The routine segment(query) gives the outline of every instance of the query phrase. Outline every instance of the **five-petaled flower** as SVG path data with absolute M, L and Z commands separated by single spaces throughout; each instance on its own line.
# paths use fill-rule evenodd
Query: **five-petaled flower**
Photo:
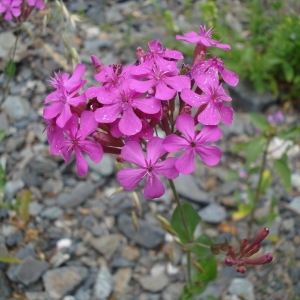
M 162 145 L 163 140 L 158 137 L 153 137 L 148 142 L 146 148 L 147 157 L 145 157 L 142 147 L 137 141 L 129 141 L 123 148 L 121 152 L 122 159 L 130 163 L 132 163 L 138 166 L 138 168 L 128 168 L 120 170 L 117 174 L 118 180 L 125 190 L 133 190 L 143 178 L 146 180 L 144 191 L 144 196 L 150 199 L 157 198 L 161 196 L 166 192 L 163 184 L 157 175 L 161 175 L 169 179 L 177 178 L 179 174 L 174 164 L 177 158 L 170 157 L 162 161 L 158 160 L 167 153 L 166 152 Z
M 195 125 L 193 117 L 187 114 L 179 115 L 176 121 L 176 127 L 183 135 L 182 137 L 172 134 L 166 137 L 163 142 L 163 146 L 167 152 L 176 152 L 182 150 L 184 150 L 180 157 L 176 160 L 175 165 L 179 172 L 185 174 L 189 174 L 193 172 L 195 168 L 195 155 L 200 156 L 204 163 L 210 166 L 214 166 L 220 161 L 222 153 L 218 147 L 206 145 L 206 143 L 214 142 L 220 139 L 222 132 L 217 126 L 204 126 L 202 130 L 198 133 L 194 129 Z
M 93 112 L 85 111 L 81 114 L 80 121 L 74 113 L 66 124 L 64 128 L 64 137 L 60 137 L 60 140 L 57 142 L 60 147 L 60 150 L 65 160 L 65 162 L 69 162 L 71 157 L 71 153 L 75 152 L 77 171 L 79 176 L 83 176 L 87 174 L 88 166 L 87 162 L 82 154 L 85 153 L 90 157 L 92 161 L 96 162 L 100 162 L 103 156 L 103 150 L 100 144 L 95 141 L 90 139 L 89 137 L 97 128 L 98 124 L 94 118 Z

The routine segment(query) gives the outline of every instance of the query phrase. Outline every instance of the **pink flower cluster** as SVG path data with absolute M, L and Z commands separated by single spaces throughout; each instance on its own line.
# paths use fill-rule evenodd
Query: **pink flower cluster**
M 270 263 L 273 259 L 272 254 L 267 253 L 255 258 L 251 257 L 256 254 L 260 250 L 261 246 L 261 242 L 266 238 L 269 233 L 269 228 L 262 228 L 256 237 L 250 245 L 247 239 L 243 239 L 240 243 L 240 248 L 237 252 L 232 246 L 228 246 L 227 256 L 225 259 L 225 264 L 229 266 L 236 265 L 236 271 L 241 273 L 245 273 L 246 271 L 245 265 L 258 265 Z
M 26 0 L 28 1 L 20 0 L 0 0 L 0 14 L 4 12 L 4 20 L 9 21 L 16 19 L 22 16 L 24 16 L 25 20 L 35 6 L 39 9 L 44 9 L 45 5 L 43 0 Z
M 117 155 L 118 161 L 129 163 L 130 167 L 120 170 L 117 177 L 124 189 L 132 190 L 145 178 L 144 196 L 151 199 L 162 196 L 166 192 L 160 176 L 170 179 L 176 178 L 179 174 L 191 174 L 195 168 L 195 158 L 199 157 L 206 165 L 213 166 L 219 163 L 222 154 L 220 149 L 210 144 L 219 140 L 223 133 L 218 126 L 222 123 L 230 125 L 233 119 L 233 109 L 225 104 L 232 99 L 221 84 L 222 79 L 228 84 L 234 86 L 238 83 L 238 75 L 226 69 L 221 59 L 216 57 L 206 58 L 206 47 L 218 47 L 229 51 L 229 46 L 212 39 L 212 29 L 207 30 L 201 25 L 198 33 L 190 32 L 182 36 L 177 36 L 177 39 L 196 44 L 193 66 L 179 62 L 184 58 L 180 51 L 167 49 L 157 40 L 150 42 L 146 51 L 139 46 L 136 50 L 137 61 L 130 65 L 103 65 L 97 57 L 92 56 L 92 62 L 96 71 L 94 78 L 100 85 L 83 89 L 86 82 L 82 78 L 86 69 L 83 64 L 78 64 L 72 75 L 65 73 L 57 73 L 50 81 L 55 90 L 46 97 L 43 116 L 47 124 L 47 132 L 51 153 L 63 156 L 66 162 L 70 161 L 71 153 L 75 153 L 78 175 L 83 176 L 87 174 L 87 165 L 83 153 L 87 154 L 93 161 L 98 162 L 102 159 L 103 153 L 112 153 Z

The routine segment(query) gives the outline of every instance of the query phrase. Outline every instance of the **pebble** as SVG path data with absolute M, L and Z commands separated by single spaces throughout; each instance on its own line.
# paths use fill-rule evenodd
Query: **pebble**
M 152 292 L 159 292 L 162 290 L 168 285 L 169 281 L 168 277 L 164 274 L 159 274 L 161 275 L 153 276 L 147 276 L 139 277 L 138 280 L 139 282 L 145 291 L 146 290 Z
M 13 96 L 9 95 L 6 99 L 2 106 L 3 110 L 6 112 L 9 117 L 11 125 L 18 121 L 28 118 L 28 117 L 30 110 L 30 106 L 28 100 L 24 98 L 22 98 L 18 96 Z
M 288 208 L 296 213 L 300 215 L 300 196 L 296 196 L 298 197 L 293 198 L 291 202 L 288 204 Z
M 80 284 L 88 275 L 88 270 L 84 267 L 80 267 L 73 266 L 69 267 L 64 267 L 52 269 L 47 271 L 43 276 L 43 281 L 46 291 L 53 299 L 58 300 L 62 298 L 70 292 L 74 290 L 74 288 Z
M 113 289 L 114 280 L 111 274 L 106 266 L 102 266 L 99 271 L 97 275 L 96 281 L 93 290 L 93 295 L 95 300 L 104 300 L 108 298 L 111 293 Z
M 3 271 L 0 268 L 0 300 L 8 300 L 11 295 L 12 291 L 8 281 Z
M 124 233 L 127 238 L 128 238 L 137 244 L 147 249 L 154 249 L 162 243 L 164 239 L 164 231 L 157 225 L 152 224 L 147 222 L 143 220 L 138 220 L 138 230 L 135 229 L 132 218 L 128 215 L 122 214 L 117 221 L 117 225 L 120 231 Z
M 226 220 L 227 216 L 227 213 L 224 207 L 218 204 L 214 203 L 208 205 L 207 206 L 199 211 L 199 214 L 203 221 L 209 223 L 213 224 L 217 224 L 222 222 Z
M 121 242 L 121 236 L 117 234 L 111 234 L 113 235 L 109 235 L 98 238 L 91 238 L 90 242 L 91 246 L 95 249 L 105 257 L 105 259 L 110 260 L 119 246 Z
M 43 210 L 41 214 L 41 216 L 50 220 L 55 220 L 62 216 L 63 216 L 64 212 L 61 208 L 54 206 L 55 207 L 50 207 Z
M 206 193 L 202 190 L 200 188 L 196 181 L 194 176 L 190 175 L 180 175 L 178 178 L 174 179 L 174 183 L 178 193 L 183 198 L 197 202 L 197 203 L 206 204 L 210 203 L 211 199 L 211 197 Z
M 128 285 L 131 279 L 132 275 L 132 269 L 130 268 L 120 268 L 122 269 L 118 269 L 116 273 L 114 275 L 114 280 L 115 284 L 114 287 L 114 291 L 116 294 L 120 299 L 125 296 L 128 292 Z
M 94 185 L 89 181 L 84 181 L 86 182 L 79 182 L 76 186 L 71 193 L 63 193 L 58 196 L 57 201 L 60 206 L 64 208 L 73 208 L 78 206 L 84 202 L 87 201 L 90 196 L 95 192 L 96 186 Z
M 47 262 L 38 260 L 28 256 L 19 264 L 8 270 L 7 274 L 11 280 L 20 282 L 21 283 L 27 285 L 31 284 L 37 281 L 47 269 L 48 269 L 49 265 Z M 27 271 L 30 270 L 30 272 Z
M 255 300 L 254 289 L 253 283 L 249 280 L 244 278 L 236 278 L 232 280 L 228 289 L 231 294 L 234 295 L 241 297 L 246 300 Z

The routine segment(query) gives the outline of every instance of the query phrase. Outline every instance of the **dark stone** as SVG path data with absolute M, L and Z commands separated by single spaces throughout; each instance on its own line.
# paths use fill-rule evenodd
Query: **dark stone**
M 117 222 L 119 230 L 125 234 L 127 238 L 131 240 L 135 243 L 147 249 L 152 249 L 156 248 L 163 242 L 164 238 L 164 231 L 158 226 L 150 223 L 143 220 L 138 220 L 138 230 L 135 229 L 132 218 L 129 216 L 124 214 L 119 217 Z

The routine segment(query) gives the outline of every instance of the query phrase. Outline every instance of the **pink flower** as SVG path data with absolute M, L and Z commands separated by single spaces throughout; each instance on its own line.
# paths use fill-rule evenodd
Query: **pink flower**
M 43 0 L 27 0 L 27 4 L 30 6 L 35 6 L 39 8 L 40 9 L 44 9 L 45 5 Z
M 182 89 L 186 88 L 190 88 L 190 80 L 188 76 L 182 75 L 178 75 L 179 71 L 176 66 L 176 62 L 163 60 L 158 61 L 148 60 L 142 64 L 132 68 L 131 73 L 132 75 L 137 77 L 140 80 L 132 79 L 130 81 L 130 87 L 136 91 L 143 93 L 148 92 L 154 95 L 155 98 L 161 100 L 169 100 L 173 98 L 176 94 L 176 92 L 181 92 Z
M 97 98 L 99 102 L 103 104 L 103 107 L 99 108 L 95 111 L 95 117 L 98 122 L 103 123 L 113 123 L 121 114 L 121 119 L 118 125 L 121 132 L 126 135 L 132 135 L 136 134 L 142 130 L 142 122 L 136 112 L 139 111 L 149 114 L 154 114 L 160 111 L 161 108 L 160 101 L 152 97 L 146 97 L 141 93 L 131 90 L 127 85 L 123 84 L 120 88 L 117 88 L 111 91 L 103 88 L 101 91 L 99 89 Z
M 121 151 L 121 155 L 123 159 L 138 166 L 138 168 L 132 169 L 126 169 L 120 170 L 117 174 L 118 180 L 125 190 L 133 190 L 144 177 L 146 181 L 144 191 L 144 197 L 151 199 L 159 197 L 163 195 L 165 191 L 164 186 L 158 176 L 159 174 L 171 179 L 178 177 L 178 172 L 174 165 L 176 158 L 168 158 L 163 161 L 159 162 L 159 158 L 163 156 L 166 152 L 162 146 L 162 138 L 154 137 L 148 141 L 146 148 L 147 152 L 147 157 L 144 156 L 143 150 L 140 144 L 134 141 L 131 141 L 126 144 Z
M 61 152 L 65 160 L 65 162 L 69 162 L 73 151 L 75 152 L 77 171 L 79 176 L 85 176 L 87 173 L 88 165 L 83 155 L 84 152 L 90 157 L 92 161 L 96 162 L 100 162 L 103 156 L 103 150 L 100 144 L 95 141 L 90 139 L 89 136 L 97 129 L 98 125 L 94 118 L 94 113 L 87 111 L 85 111 L 81 114 L 80 123 L 77 116 L 74 113 L 66 124 L 64 128 L 64 133 L 65 135 L 64 140 L 57 140 L 57 143 L 61 145 Z
M 61 151 L 62 144 L 64 140 L 64 134 L 62 128 L 58 127 L 56 123 L 56 119 L 54 118 L 55 119 L 47 120 L 45 122 L 46 128 L 45 128 L 47 135 L 48 140 L 50 147 L 50 153 L 52 153 L 54 155 L 60 155 L 62 154 Z
M 194 159 L 196 155 L 200 156 L 204 163 L 210 166 L 213 166 L 219 163 L 222 154 L 220 149 L 214 146 L 208 146 L 206 143 L 214 142 L 220 139 L 222 132 L 217 126 L 204 126 L 200 133 L 195 132 L 195 125 L 193 117 L 187 114 L 179 115 L 176 121 L 176 128 L 184 135 L 182 137 L 172 134 L 166 137 L 163 142 L 164 149 L 168 152 L 175 152 L 183 150 L 182 155 L 177 160 L 175 164 L 176 167 L 179 172 L 185 174 L 189 174 L 193 172 L 195 168 L 195 164 Z
M 190 43 L 196 43 L 202 45 L 206 47 L 211 47 L 211 46 L 219 48 L 226 50 L 230 50 L 232 48 L 227 44 L 221 44 L 217 41 L 211 38 L 211 36 L 213 32 L 213 27 L 208 30 L 206 30 L 206 26 L 201 26 L 200 24 L 199 29 L 199 33 L 197 33 L 193 31 L 185 33 L 184 32 L 184 36 L 176 35 L 176 39 L 184 41 Z
M 69 73 L 60 74 L 56 74 L 54 78 L 51 79 L 52 86 L 56 88 L 57 90 L 49 94 L 43 103 L 51 105 L 45 107 L 43 111 L 43 117 L 48 120 L 56 118 L 57 125 L 63 128 L 68 121 L 72 117 L 71 106 L 76 107 L 82 104 L 86 103 L 86 98 L 85 94 L 77 94 L 86 81 L 81 78 L 85 71 L 85 66 L 82 64 L 78 64 L 75 69 L 73 75 L 70 77 Z
M 18 17 L 22 14 L 21 13 L 22 0 L 1 0 L 0 3 L 0 13 L 2 13 L 6 12 L 4 18 L 7 21 L 11 21 L 14 17 Z
M 184 89 L 181 94 L 181 97 L 185 102 L 193 107 L 200 107 L 200 112 L 197 119 L 199 123 L 206 125 L 218 125 L 222 121 L 224 124 L 229 125 L 232 123 L 233 117 L 233 109 L 223 104 L 223 101 L 231 101 L 232 99 L 226 93 L 224 89 L 221 84 L 218 84 L 218 80 L 212 81 L 208 80 L 203 82 L 198 82 L 198 87 L 205 93 L 200 95 L 189 89 Z
M 241 273 L 245 273 L 246 271 L 245 265 L 257 265 L 266 264 L 271 262 L 273 258 L 272 254 L 264 254 L 256 258 L 248 258 L 255 254 L 259 251 L 261 247 L 260 243 L 266 238 L 269 233 L 269 228 L 263 228 L 258 234 L 252 243 L 248 245 L 248 239 L 243 239 L 240 243 L 240 248 L 237 252 L 232 246 L 228 246 L 228 250 L 227 255 L 225 259 L 225 264 L 229 266 L 236 265 L 236 271 Z
M 223 62 L 220 58 L 216 57 L 213 57 L 213 58 L 200 62 L 194 65 L 191 71 L 192 78 L 195 79 L 196 83 L 206 80 L 208 76 L 209 77 L 213 76 L 215 78 L 210 78 L 210 80 L 214 80 L 217 79 L 218 81 L 218 72 L 220 73 L 224 81 L 228 84 L 232 86 L 236 86 L 238 82 L 239 78 L 238 75 L 231 71 L 226 69 Z

